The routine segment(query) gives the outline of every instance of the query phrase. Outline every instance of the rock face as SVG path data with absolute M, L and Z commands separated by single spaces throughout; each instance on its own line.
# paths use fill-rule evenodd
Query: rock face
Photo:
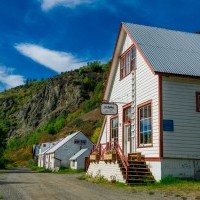
M 76 73 L 69 72 L 57 76 L 46 81 L 39 86 L 35 92 L 28 97 L 28 100 L 22 99 L 17 102 L 16 96 L 9 95 L 2 97 L 0 95 L 0 120 L 5 119 L 10 123 L 9 128 L 8 137 L 19 137 L 34 129 L 44 123 L 48 121 L 49 119 L 54 118 L 63 114 L 65 115 L 76 110 L 84 100 L 88 98 L 91 91 L 87 88 L 87 84 L 84 84 L 80 79 L 80 74 Z M 102 80 L 102 73 L 91 73 L 92 77 L 89 77 L 90 80 L 97 82 Z M 22 92 L 24 86 L 20 86 L 23 88 L 18 88 L 16 92 Z
M 71 112 L 77 108 L 80 104 L 83 99 L 81 92 L 81 87 L 77 85 L 76 87 L 71 80 L 61 77 L 63 78 L 57 78 L 51 80 L 41 88 L 35 96 L 26 104 L 25 104 L 23 108 L 18 111 L 15 115 L 16 118 L 19 123 L 17 130 L 10 132 L 13 134 L 21 135 L 22 134 L 33 129 L 42 123 L 47 122 L 50 118 L 54 118 L 62 114 L 66 114 Z

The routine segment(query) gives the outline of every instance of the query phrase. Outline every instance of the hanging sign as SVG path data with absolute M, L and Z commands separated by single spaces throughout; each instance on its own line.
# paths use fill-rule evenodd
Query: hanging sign
M 118 108 L 117 104 L 113 103 L 102 103 L 100 109 L 101 114 L 106 115 L 116 115 L 118 112 Z

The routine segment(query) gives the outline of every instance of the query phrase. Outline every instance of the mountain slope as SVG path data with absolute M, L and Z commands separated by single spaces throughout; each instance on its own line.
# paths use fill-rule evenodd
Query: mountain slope
M 6 158 L 10 157 L 19 150 L 21 156 L 28 148 L 30 154 L 30 146 L 34 143 L 53 140 L 76 130 L 80 130 L 86 133 L 91 138 L 96 129 L 100 127 L 102 122 L 102 118 L 97 108 L 99 106 L 102 99 L 104 86 L 108 70 L 109 64 L 101 64 L 98 62 L 93 62 L 75 71 L 67 72 L 46 80 L 29 82 L 25 85 L 0 93 L 0 135 L 4 139 L 0 139 L 5 141 L 5 134 L 6 136 L 6 154 Z M 92 115 L 96 117 L 88 117 Z M 15 163 L 18 160 L 14 159 Z
M 19 137 L 24 135 L 33 130 L 39 126 L 50 120 L 62 115 L 66 115 L 69 113 L 73 112 L 80 107 L 80 104 L 91 97 L 94 90 L 98 83 L 104 83 L 101 81 L 105 81 L 105 72 L 99 62 L 95 62 L 93 63 L 89 63 L 87 67 L 83 67 L 78 70 L 61 74 L 45 81 L 35 81 L 0 94 L 0 122 L 1 126 L 6 126 L 7 129 L 9 129 L 8 133 L 8 137 Z

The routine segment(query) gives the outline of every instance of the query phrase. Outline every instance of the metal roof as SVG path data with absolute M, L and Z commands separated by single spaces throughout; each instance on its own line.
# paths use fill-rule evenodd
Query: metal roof
M 144 54 L 147 59 L 153 68 L 155 72 L 158 72 L 174 74 L 194 76 L 200 76 L 200 36 L 199 34 L 170 30 L 160 28 L 134 24 L 128 23 L 123 23 L 123 24 Z
M 79 133 L 82 133 L 79 131 L 77 132 L 76 132 L 72 134 L 67 136 L 59 142 L 54 146 L 47 151 L 46 154 L 53 153 L 54 152 L 67 142 L 71 139 L 76 135 Z
M 39 155 L 43 155 L 49 150 L 53 147 L 52 146 L 48 148 L 44 151 L 40 153 L 39 154 Z
M 69 159 L 70 160 L 75 160 L 85 152 L 88 151 L 89 154 L 89 149 L 87 147 L 86 149 L 82 149 Z

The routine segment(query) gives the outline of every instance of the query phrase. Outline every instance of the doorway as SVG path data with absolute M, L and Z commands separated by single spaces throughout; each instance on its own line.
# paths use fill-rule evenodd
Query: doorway
M 124 154 L 127 156 L 130 152 L 131 154 L 131 125 L 129 124 L 125 124 L 124 127 Z

